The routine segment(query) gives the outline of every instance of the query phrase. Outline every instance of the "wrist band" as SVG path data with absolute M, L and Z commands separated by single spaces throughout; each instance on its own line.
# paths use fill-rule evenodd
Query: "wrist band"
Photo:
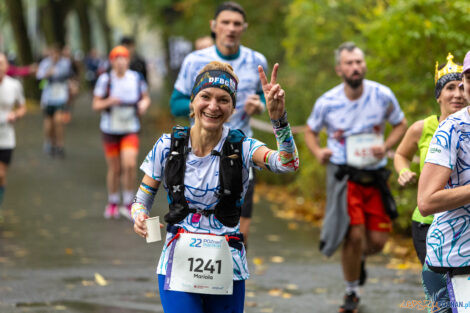
M 271 118 L 271 124 L 272 124 L 274 128 L 283 128 L 287 126 L 288 124 L 287 116 L 287 112 L 285 110 L 283 114 L 279 119 L 275 120 L 272 120 Z
M 407 172 L 411 172 L 412 171 L 408 168 L 403 168 L 399 171 L 399 175 L 400 177 L 403 173 Z

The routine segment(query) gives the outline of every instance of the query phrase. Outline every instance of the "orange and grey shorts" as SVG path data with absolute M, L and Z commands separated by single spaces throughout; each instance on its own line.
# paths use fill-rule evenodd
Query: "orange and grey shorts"
M 387 214 L 384 207 L 380 191 L 376 186 L 365 186 L 348 180 L 347 191 L 348 212 L 350 219 L 350 225 L 365 225 L 366 229 L 375 231 L 386 232 L 390 232 L 392 228 L 392 223 L 390 218 Z
M 121 151 L 126 149 L 139 150 L 139 138 L 137 133 L 124 134 L 120 135 L 109 134 L 103 133 L 103 144 L 106 157 L 115 157 L 120 155 Z

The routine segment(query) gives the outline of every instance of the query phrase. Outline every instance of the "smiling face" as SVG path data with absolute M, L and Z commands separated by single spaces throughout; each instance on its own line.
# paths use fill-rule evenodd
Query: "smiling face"
M 449 115 L 454 113 L 466 106 L 466 103 L 463 96 L 463 87 L 458 87 L 461 81 L 455 80 L 454 81 L 450 81 L 444 86 L 438 99 L 437 100 L 440 105 L 442 115 Z
M 219 88 L 212 87 L 201 90 L 196 96 L 191 104 L 194 112 L 195 125 L 196 125 L 208 131 L 216 131 L 221 129 L 223 125 L 231 116 L 234 110 L 232 100 L 229 93 Z
M 215 32 L 216 40 L 216 45 L 219 47 L 223 47 L 229 49 L 233 49 L 238 48 L 240 44 L 241 36 L 247 25 L 245 22 L 243 15 L 234 11 L 226 10 L 219 13 L 216 19 L 211 22 L 211 29 L 214 34 Z

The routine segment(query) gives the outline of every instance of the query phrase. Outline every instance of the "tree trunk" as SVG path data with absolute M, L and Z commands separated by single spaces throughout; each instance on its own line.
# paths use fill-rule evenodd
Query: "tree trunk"
M 6 0 L 6 5 L 9 13 L 10 21 L 12 27 L 15 40 L 17 47 L 18 58 L 21 65 L 28 65 L 34 62 L 30 41 L 28 36 L 26 24 L 23 13 L 23 6 L 22 1 L 16 0 Z M 27 77 L 24 81 L 24 87 L 26 96 L 37 99 L 39 99 L 39 91 L 34 77 Z
M 90 19 L 89 18 L 88 9 L 89 1 L 85 0 L 76 0 L 76 7 L 75 7 L 79 20 L 80 27 L 81 45 L 82 50 L 85 55 L 91 50 L 92 46 Z
M 105 41 L 105 48 L 108 53 L 111 50 L 112 46 L 111 33 L 111 29 L 108 22 L 107 17 L 107 1 L 105 0 L 101 0 L 96 11 L 101 27 Z
M 48 45 L 57 44 L 61 47 L 65 46 L 66 42 L 66 31 L 65 22 L 67 15 L 73 4 L 73 1 L 67 0 L 48 0 L 41 9 L 41 24 Z

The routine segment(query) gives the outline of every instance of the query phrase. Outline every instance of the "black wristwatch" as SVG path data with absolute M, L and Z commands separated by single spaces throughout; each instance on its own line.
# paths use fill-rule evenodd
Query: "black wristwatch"
M 271 118 L 271 123 L 273 127 L 277 129 L 278 128 L 283 128 L 287 126 L 288 124 L 287 116 L 287 112 L 285 110 L 284 113 L 279 119 L 275 120 L 272 120 Z

